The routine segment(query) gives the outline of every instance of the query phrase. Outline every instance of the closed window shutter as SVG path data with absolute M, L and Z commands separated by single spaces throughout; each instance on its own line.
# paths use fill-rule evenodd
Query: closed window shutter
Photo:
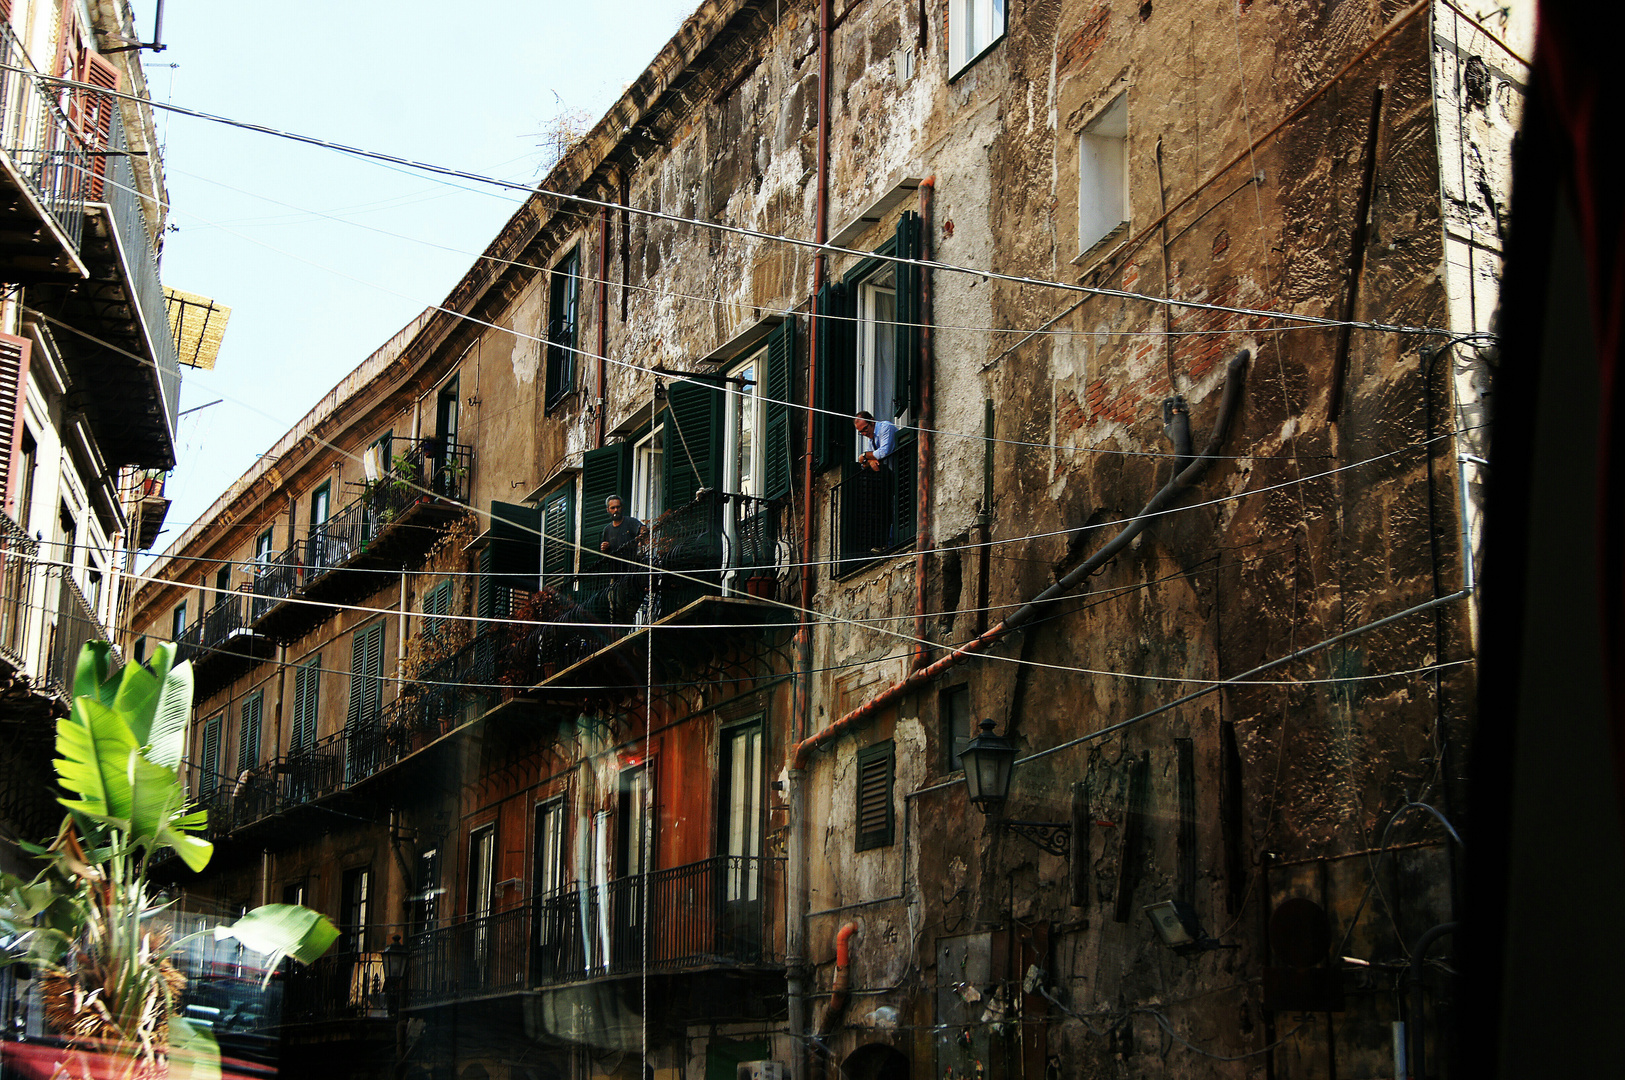
M 853 292 L 843 283 L 828 283 L 819 292 L 817 309 L 821 316 L 817 326 L 817 408 L 824 411 L 813 414 L 811 420 L 815 425 L 815 464 L 820 468 L 832 466 L 851 457 L 845 452 L 852 444 L 852 417 L 855 411 L 856 370 Z
M 476 615 L 481 619 L 493 619 L 498 617 L 498 580 L 493 571 L 494 555 L 492 546 L 488 544 L 479 550 L 478 560 L 479 586 Z
M 921 272 L 919 267 L 902 262 L 895 264 L 896 299 L 895 352 L 895 369 L 893 417 L 917 409 L 919 397 L 919 360 L 921 336 L 920 327 L 922 309 L 920 284 Z M 921 243 L 919 214 L 905 211 L 897 225 L 894 253 L 900 259 L 916 259 L 920 257 Z
M 263 692 L 257 692 L 244 701 L 241 709 L 237 758 L 237 768 L 238 772 L 258 767 L 263 714 Z
M 665 478 L 664 495 L 668 509 L 680 508 L 691 504 L 701 489 L 715 489 L 718 485 L 718 468 L 721 451 L 722 394 L 719 388 L 688 380 L 677 380 L 668 385 L 669 418 L 664 454 Z
M 23 338 L 0 334 L 0 491 L 5 511 L 16 520 L 22 516 L 15 504 L 21 486 L 20 477 L 24 421 L 31 343 Z
M 857 816 L 857 850 L 861 851 L 890 845 L 893 841 L 893 815 L 894 743 L 888 741 L 864 749 L 858 753 Z
M 103 197 L 109 158 L 104 154 L 110 147 L 113 110 L 117 108 L 117 99 L 110 95 L 86 89 L 79 91 L 78 125 L 87 150 L 93 154 L 87 196 L 88 201 L 100 201 Z M 86 52 L 79 77 L 83 82 L 111 91 L 118 91 L 122 75 L 113 65 L 94 53 Z
M 346 725 L 350 729 L 376 721 L 381 710 L 383 622 L 378 622 L 352 636 L 352 667 Z
M 565 586 L 574 568 L 574 517 L 573 486 L 564 488 L 548 496 L 544 504 L 542 518 L 543 547 L 541 567 L 545 586 L 557 589 Z
M 422 609 L 424 614 L 431 617 L 424 619 L 423 634 L 432 637 L 444 632 L 448 627 L 448 623 L 432 616 L 448 616 L 451 611 L 453 585 L 452 581 L 446 581 L 428 591 L 423 600 Z
M 220 762 L 220 743 L 222 716 L 217 715 L 206 720 L 203 728 L 199 768 L 200 773 L 198 791 L 200 797 L 209 795 L 214 791 L 217 785 Z
M 765 382 L 766 412 L 766 428 L 764 442 L 764 475 L 763 495 L 769 499 L 777 499 L 788 495 L 791 488 L 793 469 L 791 410 L 791 374 L 794 366 L 796 321 L 792 316 L 780 324 L 768 339 Z
M 297 668 L 295 680 L 295 695 L 293 725 L 290 740 L 290 751 L 306 748 L 314 743 L 317 725 L 320 656 L 318 655 Z
M 630 498 L 631 466 L 631 445 L 626 443 L 616 443 L 585 452 L 583 459 L 582 486 L 582 518 L 581 543 L 583 548 L 582 571 L 587 572 L 598 569 L 599 559 L 598 554 L 602 531 L 609 518 L 603 503 L 610 495 L 618 495 L 624 499 Z M 665 456 L 668 462 L 672 454 L 671 438 L 668 434 Z M 596 587 L 597 582 L 588 582 L 588 588 Z M 671 505 L 668 487 L 667 506 Z

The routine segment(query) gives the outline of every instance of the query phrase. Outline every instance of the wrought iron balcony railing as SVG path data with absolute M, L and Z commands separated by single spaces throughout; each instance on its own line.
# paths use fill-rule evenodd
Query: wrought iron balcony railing
M 109 115 L 110 122 L 104 179 L 93 185 L 92 198 L 106 205 L 109 224 L 118 240 L 128 284 L 154 364 L 158 389 L 171 440 L 179 411 L 180 364 L 161 282 L 157 254 L 151 242 L 144 197 L 140 192 L 131 159 L 121 113 L 115 101 L 107 100 L 102 105 Z
M 720 856 L 687 865 L 619 879 L 599 886 L 578 886 L 535 898 L 525 905 L 420 933 L 411 942 L 411 999 L 415 1005 L 429 1005 L 563 983 L 636 975 L 646 969 L 662 973 L 705 969 L 756 968 L 781 964 L 784 956 L 769 913 L 782 881 L 783 859 L 751 856 Z
M 39 78 L 17 69 L 31 66 L 8 20 L 0 20 L 0 150 L 9 158 L 15 172 L 76 254 L 81 244 L 87 179 L 92 173 L 92 158 L 55 96 Z
M 56 620 L 43 684 L 65 701 L 70 694 L 80 652 L 85 644 L 93 640 L 113 641 L 111 634 L 101 622 L 69 572 L 59 570 L 55 572 L 60 579 Z M 114 649 L 115 664 L 122 664 L 122 659 Z
M 37 572 L 36 559 L 39 543 L 31 538 L 7 515 L 0 513 L 0 651 L 11 664 L 20 668 L 25 662 L 24 649 L 33 588 Z
M 474 449 L 468 445 L 425 438 L 393 457 L 385 477 L 370 483 L 364 493 L 310 531 L 308 538 L 294 549 L 301 566 L 293 581 L 278 580 L 283 587 L 303 588 L 356 559 L 395 524 L 402 521 L 421 505 L 442 502 L 459 507 L 467 503 Z
M 887 458 L 890 467 L 877 472 L 849 462 L 844 468 L 842 479 L 832 490 L 830 508 L 832 573 L 837 577 L 856 572 L 879 558 L 913 542 L 916 532 L 916 469 L 915 437 L 912 432 L 900 432 L 895 452 Z
M 729 592 L 768 595 L 775 586 L 778 557 L 778 508 L 774 502 L 744 495 L 706 490 L 687 506 L 670 509 L 650 526 L 649 535 L 620 560 L 593 556 L 584 566 L 576 593 L 544 590 L 551 598 L 537 618 L 547 624 L 534 632 L 534 646 L 545 667 L 562 667 L 581 659 L 643 625 L 651 623 L 701 597 Z
M 383 954 L 379 952 L 344 952 L 325 955 L 309 965 L 293 965 L 283 978 L 282 1023 L 294 1024 L 365 1018 L 386 1018 L 390 1013 L 390 997 L 395 988 L 387 985 Z
M 206 611 L 202 618 L 185 631 L 178 642 L 177 660 L 208 660 L 218 653 L 234 635 L 247 629 L 248 598 L 243 592 L 223 593 L 214 605 Z

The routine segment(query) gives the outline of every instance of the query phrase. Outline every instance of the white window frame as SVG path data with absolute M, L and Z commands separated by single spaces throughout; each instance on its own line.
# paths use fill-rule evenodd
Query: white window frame
M 1000 40 L 1006 34 L 1008 0 L 950 0 L 947 31 L 948 41 L 950 77 L 956 76 Z
M 664 423 L 657 425 L 634 444 L 633 459 L 633 482 L 630 512 L 633 517 L 647 524 L 657 519 L 664 510 Z
M 1079 172 L 1078 203 L 1079 257 L 1083 258 L 1100 248 L 1121 232 L 1126 233 L 1130 217 L 1128 166 L 1128 120 L 1127 93 L 1116 98 L 1080 131 L 1078 156 Z
M 767 351 L 764 347 L 729 369 L 724 387 L 724 465 L 723 492 L 760 497 L 764 482 L 766 415 L 763 392 Z M 742 518 L 750 512 L 752 506 L 743 500 L 730 500 L 724 515 L 727 556 L 724 565 L 731 566 L 737 561 L 733 554 L 739 550 L 739 526 Z M 743 490 L 746 486 L 740 465 L 739 440 L 746 418 L 750 426 L 751 442 L 749 454 L 749 491 Z M 735 579 L 737 572 L 729 569 L 724 576 L 725 591 L 730 595 L 736 591 Z M 749 379 L 748 386 L 735 381 Z
M 901 427 L 907 426 L 909 417 L 905 414 L 894 418 L 896 355 L 882 356 L 882 341 L 894 341 L 897 309 L 895 264 L 888 264 L 857 284 L 856 409 L 873 413 L 877 421 L 895 422 Z M 854 430 L 854 459 L 860 458 L 863 452 L 871 448 L 866 438 Z M 878 310 L 878 297 L 891 296 L 891 316 L 883 319 Z M 892 283 L 888 286 L 878 281 L 889 276 Z

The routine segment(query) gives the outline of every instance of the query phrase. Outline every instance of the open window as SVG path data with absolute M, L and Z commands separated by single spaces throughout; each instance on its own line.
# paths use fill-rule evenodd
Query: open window
M 1127 94 L 1118 97 L 1081 131 L 1079 139 L 1079 256 L 1086 256 L 1127 233 L 1129 219 L 1127 136 Z
M 854 572 L 882 555 L 911 543 L 915 537 L 916 469 L 915 438 L 908 425 L 918 409 L 921 338 L 920 268 L 905 260 L 917 259 L 923 250 L 919 215 L 905 211 L 892 238 L 842 278 L 820 290 L 816 305 L 819 314 L 818 405 L 823 411 L 815 417 L 815 457 L 820 467 L 841 466 L 843 475 L 832 491 L 832 555 L 836 576 Z M 895 425 L 889 451 L 878 470 L 861 467 L 857 460 L 866 449 L 881 449 L 882 442 L 859 435 L 852 422 L 859 411 L 870 412 L 878 424 Z
M 552 411 L 564 397 L 575 390 L 575 375 L 577 364 L 580 281 L 580 254 L 577 246 L 554 265 L 550 273 L 545 384 L 545 410 Z
M 947 29 L 950 76 L 957 75 L 996 43 L 1006 32 L 1006 0 L 950 0 Z

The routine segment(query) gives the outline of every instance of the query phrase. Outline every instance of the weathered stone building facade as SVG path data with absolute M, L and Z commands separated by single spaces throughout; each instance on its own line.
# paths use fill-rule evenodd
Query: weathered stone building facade
M 351 375 L 172 549 L 139 599 L 138 630 L 166 637 L 180 603 L 208 611 L 189 641 L 200 683 L 193 770 L 221 847 L 209 879 L 183 883 L 194 903 L 303 899 L 345 927 L 340 954 L 284 979 L 280 1028 L 286 1065 L 439 1076 L 731 1075 L 737 1061 L 781 1061 L 798 1076 L 1395 1075 L 1394 1022 L 1416 1019 L 1436 1074 L 1448 980 L 1402 993 L 1409 955 L 1458 903 L 1447 823 L 1466 820 L 1463 750 L 1471 736 L 1470 529 L 1483 345 L 1492 314 L 1506 153 L 1520 95 L 1517 21 L 1485 29 L 1441 4 L 1220 5 L 768 3 L 704 4 L 610 113 L 570 151 L 450 295 Z M 1004 808 L 981 815 L 967 802 L 959 755 L 984 717 L 1019 757 Z M 863 471 L 851 416 L 861 408 L 900 429 L 882 470 Z M 618 557 L 599 552 L 613 494 L 651 531 Z

